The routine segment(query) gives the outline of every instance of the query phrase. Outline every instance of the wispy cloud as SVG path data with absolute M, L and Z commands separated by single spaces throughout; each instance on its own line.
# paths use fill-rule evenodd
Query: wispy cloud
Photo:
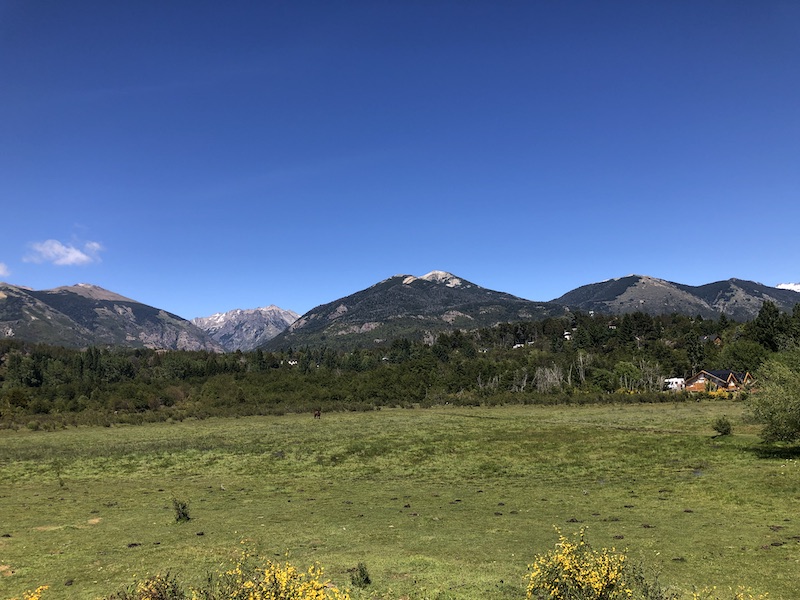
M 0 263 L 0 277 L 4 277 L 9 276 L 11 272 L 10 271 L 5 263 Z
M 74 266 L 100 262 L 99 252 L 104 249 L 100 243 L 91 241 L 84 243 L 82 248 L 64 244 L 57 240 L 50 239 L 43 242 L 37 242 L 30 245 L 32 252 L 23 258 L 24 262 L 42 263 L 46 262 L 61 266 Z

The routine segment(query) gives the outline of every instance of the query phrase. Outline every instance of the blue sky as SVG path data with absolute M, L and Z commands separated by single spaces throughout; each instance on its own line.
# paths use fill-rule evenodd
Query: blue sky
M 0 0 L 0 280 L 41 290 L 86 281 L 187 318 L 272 304 L 302 313 L 399 273 L 421 275 L 439 268 L 486 287 L 534 300 L 549 300 L 583 284 L 636 273 L 694 285 L 735 277 L 776 285 L 800 280 L 800 3 L 792 1 L 418 1 L 115 2 Z

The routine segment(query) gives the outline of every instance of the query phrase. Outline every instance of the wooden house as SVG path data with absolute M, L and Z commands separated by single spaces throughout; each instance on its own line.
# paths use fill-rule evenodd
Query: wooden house
M 716 390 L 737 391 L 741 389 L 746 385 L 752 382 L 753 379 L 749 372 L 737 372 L 729 370 L 703 370 L 686 379 L 684 389 L 688 391 L 712 391 Z

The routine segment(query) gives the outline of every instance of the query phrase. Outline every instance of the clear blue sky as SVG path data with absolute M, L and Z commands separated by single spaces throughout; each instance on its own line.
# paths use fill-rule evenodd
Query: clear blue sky
M 534 300 L 550 300 L 580 285 L 636 273 L 694 285 L 735 277 L 775 285 L 800 279 L 800 1 L 613 1 L 257 1 L 249 2 L 0 0 L 0 280 L 41 290 L 86 281 L 187 318 L 273 304 L 301 313 L 400 273 L 419 275 L 443 269 L 483 286 Z

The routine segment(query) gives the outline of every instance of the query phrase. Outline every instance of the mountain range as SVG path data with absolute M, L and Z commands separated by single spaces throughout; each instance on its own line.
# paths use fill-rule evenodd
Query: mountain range
M 264 344 L 285 330 L 290 325 L 298 319 L 300 315 L 290 310 L 285 310 L 271 304 L 270 306 L 252 309 L 236 309 L 231 311 L 215 314 L 209 317 L 202 317 L 191 319 L 192 323 L 204 331 L 226 351 L 234 351 L 239 350 L 246 351 L 253 350 Z
M 441 331 L 487 327 L 500 323 L 560 316 L 576 311 L 620 314 L 639 311 L 654 314 L 675 313 L 716 319 L 721 313 L 736 321 L 753 320 L 766 300 L 774 303 L 779 309 L 789 312 L 800 302 L 800 286 L 792 283 L 774 287 L 735 278 L 694 287 L 638 274 L 581 286 L 551 301 L 537 302 L 482 287 L 445 271 L 433 271 L 423 276 L 396 275 L 358 292 L 317 307 L 303 315 L 274 306 L 252 309 L 241 309 L 188 320 L 87 283 L 39 291 L 0 282 L 0 337 L 73 347 L 112 346 L 190 350 L 227 351 L 260 349 L 271 350 L 323 345 L 345 349 L 383 344 L 402 336 L 431 341 Z
M 112 346 L 186 350 L 222 351 L 222 347 L 204 331 L 181 317 L 144 304 L 90 284 L 80 284 L 41 291 L 0 283 L 0 339 L 9 338 L 70 347 Z
M 800 299 L 800 292 L 786 287 L 771 287 L 752 281 L 733 279 L 696 286 L 690 286 L 641 275 L 631 275 L 624 277 L 578 287 L 553 301 L 586 311 L 619 314 L 640 311 L 655 315 L 674 313 L 711 318 L 724 314 L 733 320 L 744 321 L 753 319 L 758 313 L 764 301 L 771 301 L 784 311 L 791 312 Z

